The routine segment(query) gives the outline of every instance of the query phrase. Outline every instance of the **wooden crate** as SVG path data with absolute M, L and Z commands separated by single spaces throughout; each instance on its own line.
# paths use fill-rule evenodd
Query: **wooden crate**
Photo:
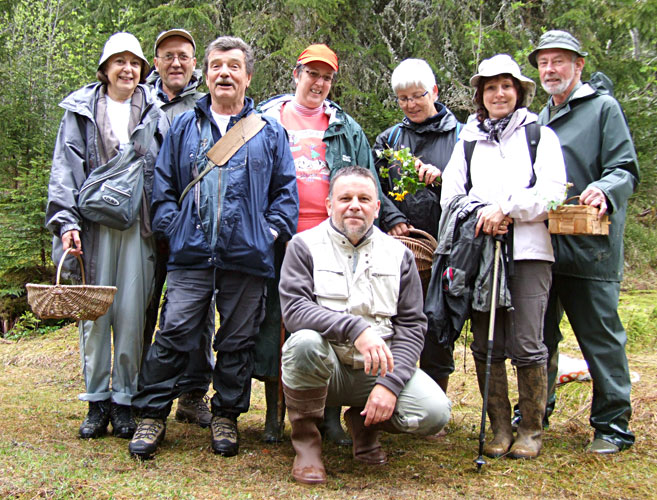
M 598 219 L 598 208 L 586 205 L 562 205 L 556 209 L 548 211 L 548 219 L 549 223 L 548 227 L 550 234 L 575 235 L 608 235 L 610 222 L 606 213 L 602 218 Z

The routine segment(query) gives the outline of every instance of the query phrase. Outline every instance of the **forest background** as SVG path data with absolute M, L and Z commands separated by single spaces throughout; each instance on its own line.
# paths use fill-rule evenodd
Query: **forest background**
M 293 91 L 291 73 L 297 55 L 310 43 L 327 43 L 339 56 L 340 72 L 330 96 L 360 123 L 372 143 L 377 134 L 403 117 L 389 85 L 391 72 L 405 57 L 425 58 L 435 71 L 441 100 L 464 122 L 472 108 L 469 79 L 482 59 L 501 52 L 509 53 L 520 63 L 524 73 L 538 82 L 538 72 L 528 64 L 526 57 L 547 29 L 566 29 L 579 38 L 588 54 L 584 71 L 584 80 L 594 71 L 604 71 L 615 83 L 615 95 L 625 109 L 639 157 L 642 181 L 630 203 L 626 232 L 626 288 L 654 288 L 657 281 L 657 135 L 657 83 L 657 0 L 550 0 L 546 1 L 420 0 L 173 0 L 167 3 L 148 0 L 95 0 L 80 2 L 73 0 L 0 0 L 0 318 L 3 335 L 22 317 L 22 326 L 31 321 L 26 305 L 24 283 L 51 281 L 55 269 L 50 259 L 51 237 L 44 227 L 44 214 L 53 146 L 63 110 L 57 105 L 67 94 L 93 80 L 104 42 L 115 31 L 129 31 L 137 36 L 148 59 L 153 60 L 153 41 L 161 30 L 182 26 L 194 34 L 197 44 L 197 60 L 200 67 L 205 46 L 217 36 L 230 34 L 243 38 L 256 50 L 255 73 L 248 94 L 256 103 L 275 94 Z M 539 85 L 531 110 L 539 111 L 548 98 Z

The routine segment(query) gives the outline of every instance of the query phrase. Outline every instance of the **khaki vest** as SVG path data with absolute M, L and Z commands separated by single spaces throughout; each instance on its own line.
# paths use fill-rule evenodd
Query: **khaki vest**
M 328 220 L 318 226 L 318 230 L 310 230 L 299 235 L 307 244 L 313 258 L 314 292 L 316 302 L 329 310 L 346 313 L 362 317 L 372 328 L 375 332 L 388 342 L 394 334 L 392 319 L 397 312 L 400 282 L 400 271 L 405 249 L 403 244 L 384 234 L 376 227 L 372 227 L 372 234 L 355 248 L 345 236 L 333 229 Z M 345 344 L 332 343 L 334 349 L 343 363 L 359 368 L 363 366 L 363 358 L 351 343 Z

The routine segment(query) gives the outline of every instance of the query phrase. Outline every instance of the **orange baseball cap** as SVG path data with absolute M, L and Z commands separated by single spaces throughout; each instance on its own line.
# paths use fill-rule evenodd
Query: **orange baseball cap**
M 326 63 L 337 72 L 338 70 L 338 59 L 336 54 L 325 44 L 314 44 L 307 47 L 300 55 L 296 63 L 304 64 L 315 61 Z

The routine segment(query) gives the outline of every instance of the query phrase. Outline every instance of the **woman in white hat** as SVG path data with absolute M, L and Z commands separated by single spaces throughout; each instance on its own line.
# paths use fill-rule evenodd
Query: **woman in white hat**
M 474 102 L 477 109 L 464 128 L 443 175 L 441 205 L 444 211 L 457 195 L 466 195 L 471 200 L 488 204 L 478 212 L 477 231 L 493 236 L 506 235 L 507 249 L 512 252 L 514 274 L 507 276 L 513 310 L 499 309 L 496 316 L 488 406 L 488 412 L 494 437 L 483 449 L 488 457 L 536 458 L 541 450 L 542 421 L 546 402 L 546 371 L 547 351 L 543 343 L 543 321 L 551 280 L 551 264 L 554 260 L 550 237 L 545 223 L 548 201 L 563 199 L 566 180 L 565 166 L 558 138 L 550 128 L 536 126 L 537 116 L 526 109 L 534 97 L 535 83 L 521 74 L 519 66 L 509 55 L 499 54 L 480 63 L 478 72 L 469 81 L 475 89 Z M 474 339 L 471 347 L 482 394 L 486 363 L 489 313 L 472 311 L 471 323 Z M 519 403 L 524 418 L 514 439 L 511 425 L 511 407 L 509 401 L 505 361 L 508 357 L 515 366 L 518 379 Z M 533 164 L 528 138 L 540 134 Z M 467 162 L 466 153 L 471 146 L 471 161 Z
M 149 65 L 136 38 L 131 33 L 116 33 L 107 40 L 96 71 L 99 82 L 90 84 L 72 93 L 59 104 L 65 110 L 54 150 L 46 213 L 47 228 L 54 234 L 53 261 L 58 262 L 64 250 L 71 248 L 70 254 L 82 256 L 87 284 L 116 286 L 118 290 L 109 311 L 95 321 L 79 322 L 81 356 L 85 390 L 78 398 L 89 403 L 89 411 L 78 431 L 81 438 L 97 438 L 105 433 L 111 420 L 113 435 L 129 439 L 136 430 L 131 408 L 131 399 L 137 388 L 137 379 L 143 345 L 144 316 L 151 292 L 154 272 L 154 247 L 150 229 L 149 206 L 155 160 L 168 126 L 167 119 L 154 103 L 148 90 L 142 84 L 149 70 Z M 85 180 L 94 169 L 107 163 L 127 148 L 138 150 L 145 187 L 133 197 L 141 207 L 136 221 L 127 229 L 119 230 L 93 221 L 81 214 L 78 202 L 80 190 Z M 65 264 L 70 277 L 80 279 L 80 270 L 76 259 L 68 257 Z

